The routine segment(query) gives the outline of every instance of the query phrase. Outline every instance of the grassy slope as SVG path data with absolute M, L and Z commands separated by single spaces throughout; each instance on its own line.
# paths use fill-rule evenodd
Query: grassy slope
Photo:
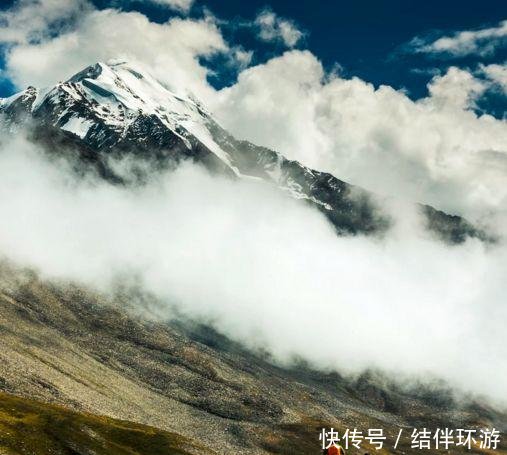
M 0 392 L 0 455 L 164 455 L 216 454 L 209 449 L 195 444 L 183 436 L 148 426 L 92 414 L 76 412 L 60 406 L 48 404 Z M 292 455 L 298 453 L 317 453 L 314 437 L 316 432 L 326 423 L 315 421 L 307 421 L 299 425 L 285 425 L 284 437 L 277 437 L 274 433 L 261 435 L 263 439 L 263 448 L 270 453 L 285 455 Z M 406 443 L 397 451 L 393 451 L 390 446 L 378 451 L 363 443 L 364 450 L 381 455 L 387 455 L 391 453 L 412 454 L 418 453 Z M 471 453 L 482 455 L 500 455 L 505 453 L 505 446 L 497 451 L 478 450 L 476 447 Z M 451 449 L 447 454 L 461 453 Z M 351 448 L 350 453 L 356 454 Z
M 25 399 L 0 392 L 0 454 L 17 455 L 44 455 L 53 454 L 86 455 L 90 454 L 101 455 L 133 455 L 137 454 L 156 455 L 183 455 L 195 453 L 212 453 L 198 448 L 185 437 L 151 427 L 101 416 L 75 412 L 62 407 Z

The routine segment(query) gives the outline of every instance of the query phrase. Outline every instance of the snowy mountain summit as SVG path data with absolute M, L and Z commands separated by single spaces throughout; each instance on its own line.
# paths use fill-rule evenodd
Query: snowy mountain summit
M 181 96 L 153 77 L 144 68 L 125 62 L 97 63 L 84 69 L 66 81 L 46 89 L 29 88 L 13 96 L 0 100 L 0 128 L 16 135 L 22 126 L 29 129 L 31 139 L 51 151 L 75 153 L 86 163 L 95 168 L 101 176 L 114 182 L 123 182 L 124 178 L 113 165 L 115 159 L 130 157 L 150 164 L 152 170 L 174 167 L 184 160 L 200 163 L 212 171 L 226 174 L 234 178 L 257 178 L 270 181 L 290 196 L 307 202 L 323 212 L 340 234 L 377 233 L 384 231 L 389 225 L 389 217 L 380 213 L 370 193 L 346 183 L 327 173 L 319 172 L 287 159 L 275 151 L 236 139 L 220 126 L 201 103 L 189 96 Z M 443 240 L 454 243 L 464 241 L 467 236 L 485 236 L 460 217 L 451 216 L 427 206 L 419 206 L 428 220 L 428 227 L 436 232 Z
M 170 146 L 183 145 L 189 151 L 196 147 L 196 140 L 204 146 L 229 168 L 236 172 L 227 154 L 214 141 L 205 125 L 210 115 L 196 101 L 178 96 L 138 66 L 124 62 L 107 65 L 103 63 L 98 63 L 83 70 L 66 81 L 48 89 L 39 90 L 31 87 L 20 93 L 2 101 L 0 107 L 17 122 L 28 112 L 42 123 L 65 131 L 98 150 L 111 148 L 137 136 L 158 140 L 161 147 L 168 138 L 162 137 L 164 132 L 169 132 L 171 136 Z

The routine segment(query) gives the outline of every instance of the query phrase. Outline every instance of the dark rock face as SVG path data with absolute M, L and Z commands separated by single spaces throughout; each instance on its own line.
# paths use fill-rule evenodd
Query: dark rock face
M 30 112 L 33 104 L 35 100 L 37 94 L 37 90 L 33 87 L 28 87 L 21 95 L 21 96 L 8 105 L 2 109 L 3 115 L 10 120 L 10 123 L 21 123 L 27 120 L 30 116 Z
M 443 240 L 451 244 L 456 244 L 463 243 L 468 237 L 473 238 L 477 238 L 486 242 L 495 242 L 497 239 L 492 235 L 482 230 L 475 227 L 464 218 L 454 215 L 450 215 L 442 211 L 437 210 L 430 206 L 421 206 L 424 215 L 426 219 L 426 225 L 428 229 L 436 234 Z
M 13 101 L 0 105 L 3 125 L 14 131 L 21 125 L 29 125 L 32 139 L 51 153 L 78 157 L 101 176 L 115 183 L 143 183 L 154 172 L 173 168 L 183 161 L 188 160 L 202 164 L 210 170 L 233 177 L 252 176 L 269 181 L 292 197 L 303 200 L 321 211 L 333 225 L 339 234 L 383 234 L 390 225 L 390 217 L 376 205 L 374 196 L 366 191 L 342 181 L 330 174 L 313 170 L 295 161 L 288 160 L 277 152 L 235 138 L 217 124 L 199 103 L 189 99 L 183 99 L 166 90 L 162 85 L 128 66 L 121 64 L 112 67 L 102 64 L 96 64 L 78 73 L 68 81 L 57 85 L 44 95 L 31 86 Z M 421 211 L 427 222 L 427 227 L 448 243 L 460 243 L 472 236 L 488 241 L 488 236 L 462 218 L 444 213 L 427 206 L 421 206 Z M 167 107 L 158 98 L 156 103 L 135 93 L 135 85 L 127 79 L 133 77 L 168 99 Z M 143 165 L 133 167 L 127 180 L 115 170 L 112 162 L 126 157 Z M 71 126 L 77 121 L 76 130 Z

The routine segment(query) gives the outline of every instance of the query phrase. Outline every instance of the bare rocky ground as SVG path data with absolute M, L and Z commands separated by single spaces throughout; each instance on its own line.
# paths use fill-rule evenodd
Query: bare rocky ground
M 188 443 L 183 453 L 254 454 L 320 454 L 318 436 L 321 428 L 385 428 L 391 448 L 399 428 L 405 428 L 406 435 L 414 427 L 436 427 L 471 428 L 487 426 L 507 431 L 507 415 L 477 401 L 457 399 L 454 394 L 443 386 L 436 388 L 424 385 L 407 389 L 371 372 L 354 379 L 346 378 L 334 372 L 319 372 L 300 362 L 288 368 L 274 365 L 265 354 L 252 352 L 203 325 L 187 321 L 155 322 L 141 319 L 128 311 L 134 298 L 126 294 L 110 299 L 74 285 L 51 284 L 40 280 L 33 272 L 15 270 L 5 264 L 0 267 L 0 391 L 6 392 L 0 395 L 0 454 L 37 454 L 45 452 L 5 449 L 5 422 L 11 422 L 18 406 L 30 406 L 32 415 L 45 415 L 50 411 L 65 416 L 72 425 L 89 427 L 90 413 L 130 422 L 120 437 L 126 440 L 135 436 L 136 424 L 153 426 L 153 440 L 167 441 L 167 434 L 176 434 Z M 38 419 L 22 419 L 24 429 L 32 425 L 34 434 L 58 434 L 62 438 L 71 433 L 58 430 L 62 418 L 45 420 L 43 432 L 37 425 Z M 73 452 L 58 448 L 46 453 L 79 454 L 117 453 L 73 444 Z M 174 453 L 147 442 L 145 448 L 132 448 L 120 453 L 143 454 Z M 411 453 L 410 440 L 406 437 L 397 453 Z M 41 402 L 22 401 L 11 406 L 12 395 Z M 43 402 L 66 407 L 44 408 Z M 507 453 L 505 440 L 497 453 Z M 101 425 L 116 425 L 115 421 L 103 420 Z M 363 452 L 373 452 L 372 448 L 363 443 Z M 389 448 L 382 453 L 396 453 Z

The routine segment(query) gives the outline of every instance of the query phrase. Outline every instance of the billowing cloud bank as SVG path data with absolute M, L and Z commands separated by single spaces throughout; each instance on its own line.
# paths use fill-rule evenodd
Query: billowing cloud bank
M 428 97 L 414 102 L 403 93 L 385 85 L 377 88 L 357 78 L 327 77 L 319 61 L 310 52 L 290 52 L 261 65 L 242 71 L 237 84 L 218 93 L 217 111 L 225 126 L 240 136 L 273 148 L 318 169 L 324 169 L 344 179 L 378 192 L 426 202 L 449 211 L 462 213 L 472 218 L 484 216 L 491 210 L 505 211 L 507 200 L 507 124 L 487 115 L 478 116 L 469 108 L 484 89 L 483 84 L 466 71 L 452 67 L 445 75 L 435 77 L 430 84 Z
M 47 163 L 32 145 L 19 140 L 3 146 L 0 152 L 0 211 L 9 220 L 0 227 L 0 248 L 11 260 L 40 269 L 44 277 L 70 279 L 107 291 L 119 276 L 137 276 L 142 286 L 163 301 L 162 314 L 169 316 L 173 304 L 189 315 L 214 321 L 220 330 L 250 345 L 266 347 L 284 362 L 296 354 L 321 367 L 354 372 L 373 366 L 403 374 L 439 376 L 470 391 L 507 401 L 501 378 L 507 375 L 507 349 L 504 342 L 506 250 L 501 246 L 490 250 L 475 240 L 458 247 L 448 247 L 436 242 L 419 229 L 417 215 L 399 206 L 392 213 L 404 213 L 385 241 L 363 237 L 339 238 L 319 212 L 291 199 L 268 184 L 248 181 L 233 181 L 210 176 L 199 167 L 185 167 L 161 177 L 144 188 L 126 189 L 95 181 L 76 182 L 61 165 Z

